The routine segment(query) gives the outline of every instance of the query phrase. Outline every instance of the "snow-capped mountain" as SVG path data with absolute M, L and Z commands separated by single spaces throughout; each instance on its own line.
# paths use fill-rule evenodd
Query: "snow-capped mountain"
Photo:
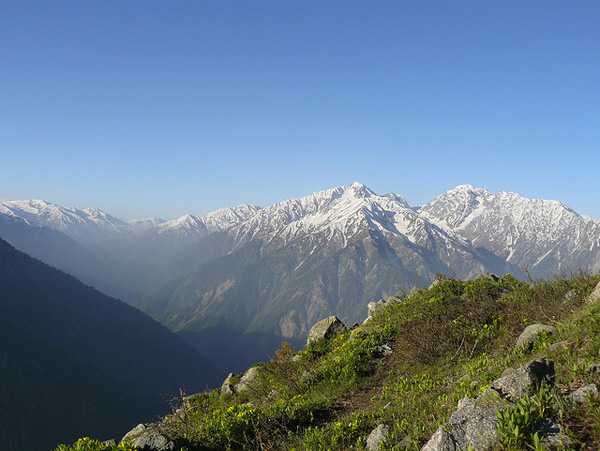
M 15 201 L 0 199 L 0 213 L 9 216 L 17 217 L 23 219 L 32 225 L 44 226 L 64 233 L 85 245 L 92 245 L 122 234 L 133 233 L 133 228 L 123 221 L 95 208 L 90 208 L 82 210 L 72 207 L 64 207 L 39 200 L 33 200 Z
M 418 277 L 420 285 L 430 284 L 437 272 L 452 273 L 459 277 L 470 278 L 487 271 L 502 272 L 519 270 L 489 253 L 476 251 L 465 240 L 433 224 L 419 214 L 398 195 L 379 196 L 363 185 L 356 183 L 349 186 L 320 191 L 304 198 L 288 200 L 260 210 L 247 219 L 202 240 L 192 251 L 198 260 L 186 260 L 187 266 L 198 268 L 179 282 L 171 283 L 142 300 L 138 306 L 175 330 L 185 334 L 209 329 L 216 324 L 225 324 L 237 331 L 268 333 L 294 339 L 305 336 L 310 326 L 323 317 L 335 314 L 350 323 L 364 319 L 366 303 L 396 293 L 399 286 L 410 288 Z
M 154 232 L 161 235 L 183 236 L 201 238 L 211 233 L 225 229 L 250 217 L 261 209 L 257 206 L 244 204 L 234 208 L 225 207 L 202 216 L 186 215 L 174 220 L 163 222 L 155 227 Z
M 107 269 L 104 283 L 117 276 L 123 293 L 148 293 L 134 304 L 200 347 L 238 333 L 242 344 L 246 333 L 260 334 L 262 343 L 278 343 L 280 338 L 299 340 L 318 319 L 334 314 L 351 323 L 364 319 L 366 303 L 396 293 L 399 286 L 426 285 L 440 272 L 467 279 L 483 272 L 507 273 L 524 278 L 523 268 L 536 276 L 550 276 L 557 272 L 577 269 L 600 270 L 600 222 L 579 214 L 559 202 L 525 198 L 515 193 L 502 192 L 497 194 L 467 185 L 458 186 L 421 207 L 412 207 L 398 194 L 379 195 L 359 183 L 346 186 L 319 191 L 300 199 L 290 199 L 262 209 L 252 205 L 224 208 L 203 216 L 187 215 L 168 222 L 155 218 L 125 222 L 96 209 L 77 210 L 37 201 L 0 201 L 0 226 L 16 240 L 25 226 L 42 226 L 61 231 L 85 245 Z M 40 241 L 54 235 L 27 229 L 27 233 Z M 250 355 L 251 362 L 263 356 Z
M 469 241 L 475 248 L 484 248 L 514 264 L 524 268 L 537 276 L 548 276 L 562 272 L 583 269 L 594 271 L 600 270 L 600 222 L 579 214 L 560 202 L 551 200 L 528 199 L 511 192 L 502 192 L 494 194 L 484 189 L 475 188 L 469 185 L 463 185 L 445 193 L 419 209 L 419 214 L 445 230 L 453 232 L 462 238 Z

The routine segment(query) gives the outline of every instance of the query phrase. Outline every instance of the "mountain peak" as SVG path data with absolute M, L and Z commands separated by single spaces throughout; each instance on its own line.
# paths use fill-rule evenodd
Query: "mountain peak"
M 354 182 L 349 186 L 347 187 L 347 191 L 350 191 L 356 196 L 354 197 L 367 198 L 377 195 L 375 193 L 363 184 L 362 184 L 358 182 Z

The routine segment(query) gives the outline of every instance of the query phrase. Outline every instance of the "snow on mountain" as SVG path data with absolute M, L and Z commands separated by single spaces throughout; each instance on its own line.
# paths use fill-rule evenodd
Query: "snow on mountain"
M 162 223 L 166 222 L 163 218 L 150 217 L 152 218 L 136 219 L 128 220 L 127 222 L 135 231 L 139 233 L 143 233 L 152 230 Z
M 15 201 L 0 199 L 0 213 L 21 218 L 25 220 L 32 225 L 44 226 L 65 233 L 83 244 L 95 244 L 118 234 L 129 233 L 133 231 L 130 225 L 98 209 L 92 208 L 82 210 L 72 207 L 64 207 L 41 200 L 31 200 Z
M 545 275 L 582 268 L 597 271 L 600 267 L 600 222 L 579 214 L 560 202 L 552 200 L 529 199 L 513 192 L 502 192 L 494 194 L 484 189 L 475 188 L 469 185 L 462 185 L 445 193 L 419 209 L 421 215 L 445 230 L 454 232 L 477 248 L 482 247 L 509 261 L 540 275 Z
M 341 248 L 356 235 L 371 230 L 400 237 L 418 246 L 425 245 L 431 233 L 445 237 L 443 239 L 462 240 L 430 223 L 413 210 L 402 197 L 397 195 L 378 195 L 362 184 L 354 183 L 349 186 L 335 188 L 316 192 L 304 198 L 287 200 L 263 209 L 247 220 L 232 228 L 231 233 L 235 233 L 235 246 L 242 245 L 252 240 L 261 239 L 272 246 L 281 247 L 294 240 L 319 235 L 326 235 L 330 241 L 338 243 Z
M 260 210 L 260 207 L 245 204 L 234 208 L 225 207 L 202 216 L 186 215 L 174 220 L 164 222 L 156 227 L 154 232 L 163 235 L 173 235 L 193 237 L 203 237 L 211 233 L 225 229 L 250 217 Z

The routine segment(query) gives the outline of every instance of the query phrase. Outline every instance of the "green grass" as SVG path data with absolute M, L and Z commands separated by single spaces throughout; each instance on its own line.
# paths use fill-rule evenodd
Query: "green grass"
M 181 400 L 157 428 L 184 450 L 251 449 L 339 450 L 364 449 L 369 432 L 383 422 L 391 428 L 385 449 L 398 449 L 399 441 L 408 438 L 411 444 L 408 449 L 419 450 L 456 407 L 458 400 L 465 396 L 476 397 L 509 367 L 515 368 L 542 355 L 555 360 L 557 376 L 554 388 L 532 395 L 504 412 L 500 422 L 501 449 L 541 449 L 532 427 L 544 414 L 556 417 L 577 443 L 586 443 L 588 449 L 600 448 L 600 407 L 597 400 L 576 407 L 564 402 L 564 394 L 588 383 L 600 384 L 600 375 L 585 372 L 590 363 L 600 363 L 600 306 L 584 303 L 600 277 L 581 274 L 571 277 L 528 284 L 506 275 L 500 280 L 480 279 L 465 281 L 446 278 L 439 284 L 388 308 L 366 325 L 340 336 L 311 345 L 295 354 L 285 343 L 273 361 L 260 365 L 260 377 L 248 391 L 223 398 L 218 390 Z M 525 327 L 536 322 L 555 325 L 558 334 L 540 337 L 531 352 L 514 348 L 515 340 Z M 384 344 L 390 344 L 395 352 L 383 359 L 375 348 Z M 564 345 L 551 352 L 549 345 L 565 341 Z

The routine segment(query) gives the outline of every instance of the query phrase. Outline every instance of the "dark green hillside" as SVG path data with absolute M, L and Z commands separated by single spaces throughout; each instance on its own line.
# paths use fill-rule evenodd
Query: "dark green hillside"
M 84 434 L 102 437 L 122 436 L 125 432 L 142 419 L 150 420 L 158 413 L 164 411 L 164 403 L 154 397 L 136 393 L 131 388 L 119 383 L 92 367 L 74 359 L 66 353 L 17 329 L 4 320 L 0 320 L 0 449 L 16 451 L 42 450 L 51 448 L 64 441 L 73 441 Z
M 65 433 L 60 440 L 76 434 L 105 434 L 112 436 L 132 426 L 119 420 L 134 418 L 130 414 L 123 415 L 123 400 L 130 400 L 133 406 L 130 410 L 144 416 L 136 421 L 147 420 L 159 412 L 155 410 L 162 393 L 176 392 L 180 388 L 197 391 L 216 386 L 223 377 L 211 364 L 182 339 L 136 309 L 82 284 L 75 278 L 48 266 L 16 250 L 0 239 L 0 321 L 5 325 L 0 360 L 2 364 L 1 384 L 3 392 L 12 394 L 0 400 L 0 410 L 10 415 L 17 427 L 1 437 L 7 443 L 24 443 L 18 429 L 38 423 Z M 16 402 L 14 393 L 20 393 L 24 399 L 34 400 L 40 396 L 40 402 Z M 111 416 L 110 410 L 120 413 Z
M 284 343 L 271 362 L 256 365 L 254 378 L 245 375 L 246 385 L 240 384 L 241 373 L 230 379 L 228 388 L 200 394 L 184 399 L 180 410 L 176 410 L 143 434 L 158 434 L 174 443 L 175 449 L 191 451 L 231 449 L 290 450 L 322 450 L 375 449 L 367 438 L 376 427 L 386 431 L 378 449 L 421 450 L 432 437 L 455 433 L 456 449 L 523 450 L 562 449 L 595 450 L 600 448 L 600 400 L 592 394 L 577 396 L 582 388 L 600 384 L 600 292 L 596 298 L 589 297 L 600 277 L 582 275 L 570 278 L 526 284 L 507 275 L 500 279 L 484 278 L 468 281 L 443 277 L 435 286 L 403 298 L 401 302 L 389 306 L 363 326 L 312 343 L 296 354 Z M 470 408 L 472 412 L 487 412 L 486 421 L 475 415 L 469 424 L 478 428 L 487 424 L 493 440 L 485 448 L 462 440 L 465 430 L 453 423 Z M 516 346 L 516 340 L 527 326 L 536 323 L 555 327 L 522 346 Z M 516 393 L 506 381 L 520 381 Z M 427 450 L 452 449 L 429 444 Z

